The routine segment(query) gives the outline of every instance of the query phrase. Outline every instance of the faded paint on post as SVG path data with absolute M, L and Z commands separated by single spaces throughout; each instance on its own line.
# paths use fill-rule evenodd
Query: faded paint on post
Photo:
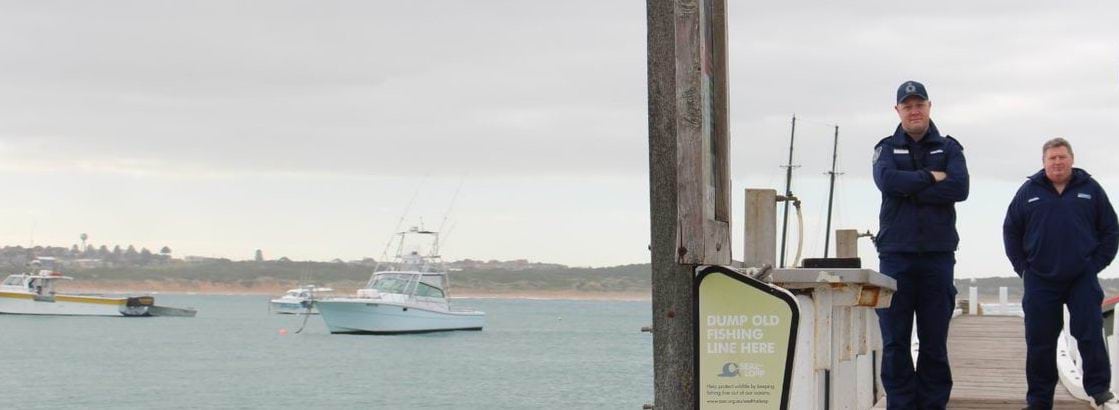
M 675 70 L 671 73 L 655 73 L 651 70 L 656 64 L 652 59 L 654 55 L 650 49 L 650 82 L 663 81 L 673 85 L 672 94 L 676 114 L 673 121 L 676 145 L 676 175 L 678 231 L 677 263 L 692 265 L 729 265 L 731 261 L 730 236 L 730 189 L 727 124 L 725 0 L 679 0 L 674 2 L 671 18 L 674 22 L 673 61 Z
M 816 324 L 814 301 L 810 296 L 801 294 L 796 296 L 799 305 L 803 307 L 800 311 L 800 321 L 797 332 L 796 353 L 793 363 L 793 377 L 791 383 L 789 409 L 815 409 L 820 407 L 816 403 L 823 403 L 822 383 L 817 384 L 817 372 L 814 368 L 815 346 L 815 322 Z M 818 372 L 822 378 L 823 371 Z

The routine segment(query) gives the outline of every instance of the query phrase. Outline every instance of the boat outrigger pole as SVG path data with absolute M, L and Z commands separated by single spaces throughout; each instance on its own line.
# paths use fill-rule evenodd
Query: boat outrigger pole
M 833 145 L 833 160 L 830 173 L 829 171 L 830 179 L 828 204 L 827 219 L 825 233 L 825 243 L 824 258 L 828 258 L 831 232 L 831 226 L 833 203 L 836 176 L 842 174 L 836 172 L 838 137 L 838 125 L 835 125 L 834 129 L 835 129 Z
M 792 198 L 793 194 L 791 190 L 792 169 L 797 166 L 793 165 L 793 152 L 795 136 L 796 118 L 794 113 L 792 120 L 792 129 L 790 137 L 788 162 L 786 167 L 786 182 L 785 198 Z M 788 220 L 789 216 L 789 203 L 787 200 L 784 205 L 784 214 L 782 228 L 782 233 L 780 257 L 780 268 L 786 267 L 785 262 Z

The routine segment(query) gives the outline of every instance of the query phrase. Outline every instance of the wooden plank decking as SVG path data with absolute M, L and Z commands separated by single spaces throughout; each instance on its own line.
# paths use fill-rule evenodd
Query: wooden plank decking
M 1026 353 L 1023 318 L 1004 316 L 971 316 L 965 315 L 953 319 L 949 333 L 949 355 L 953 373 L 954 385 L 949 407 L 953 409 L 1018 409 L 1024 407 L 1027 388 L 1024 369 Z M 1083 409 L 1092 408 L 1088 404 L 1072 397 L 1064 387 L 1058 384 L 1055 392 L 1054 409 Z
M 950 326 L 948 346 L 954 384 L 948 409 L 1019 409 L 1025 406 L 1026 382 L 1024 369 L 1026 353 L 1023 319 L 1019 317 L 997 316 L 965 316 L 954 318 Z M 1092 408 L 1087 403 L 1073 398 L 1064 387 L 1058 384 L 1055 391 L 1054 409 L 1075 409 L 1080 410 Z M 878 408 L 886 408 L 880 402 Z

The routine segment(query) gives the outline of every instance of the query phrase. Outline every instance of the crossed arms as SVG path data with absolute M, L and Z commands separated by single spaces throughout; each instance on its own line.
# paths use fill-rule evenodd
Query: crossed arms
M 911 199 L 920 204 L 949 204 L 966 200 L 969 192 L 969 180 L 966 162 L 962 150 L 958 145 L 948 144 L 945 148 L 947 163 L 945 172 L 935 171 L 927 168 L 911 171 L 899 170 L 893 160 L 888 157 L 884 158 L 881 152 L 875 162 L 873 172 L 875 182 L 880 191 L 887 195 Z M 890 149 L 888 144 L 878 148 L 882 150 Z

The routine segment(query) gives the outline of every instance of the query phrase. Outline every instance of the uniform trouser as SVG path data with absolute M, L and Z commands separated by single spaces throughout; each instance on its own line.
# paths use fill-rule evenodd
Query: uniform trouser
M 956 290 L 953 281 L 955 258 L 952 252 L 930 253 L 880 253 L 880 272 L 897 280 L 897 289 L 889 308 L 877 309 L 883 344 L 881 375 L 889 409 L 945 409 L 953 386 L 947 351 L 948 326 L 955 306 Z M 912 359 L 911 338 L 915 315 L 919 348 L 916 369 Z
M 1103 293 L 1096 275 L 1089 273 L 1083 274 L 1073 280 L 1059 282 L 1049 281 L 1027 272 L 1024 276 L 1024 288 L 1023 305 L 1025 316 L 1027 351 L 1026 368 L 1028 388 L 1027 401 L 1032 408 L 1051 408 L 1058 375 L 1056 350 L 1058 337 L 1063 326 L 1063 305 L 1067 305 L 1069 312 L 1069 328 L 1071 335 L 1075 337 L 1082 360 L 1083 374 L 1083 386 L 1089 395 L 1095 395 L 1110 390 L 1111 375 L 1109 361 L 1102 330 L 1103 322 L 1101 307 Z

